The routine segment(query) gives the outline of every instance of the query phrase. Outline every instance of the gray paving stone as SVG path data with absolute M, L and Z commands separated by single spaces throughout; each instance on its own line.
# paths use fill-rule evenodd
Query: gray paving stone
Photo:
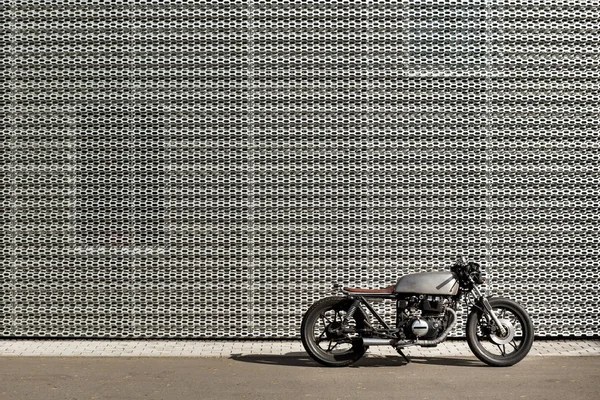
M 299 341 L 181 341 L 173 342 L 160 340 L 122 341 L 100 340 L 72 341 L 68 340 L 0 340 L 0 356 L 74 356 L 81 357 L 90 356 L 125 357 L 138 356 L 150 356 L 173 357 L 181 356 L 194 357 L 228 357 L 234 354 L 240 355 L 257 354 L 285 355 L 292 353 L 303 353 L 304 349 Z M 535 341 L 530 356 L 581 356 L 600 355 L 600 340 L 574 340 L 572 341 Z M 471 354 L 466 341 L 449 341 L 432 348 L 408 347 L 403 351 L 410 356 L 429 357 L 444 356 L 467 356 Z M 384 356 L 397 355 L 396 351 L 390 347 L 371 347 L 368 354 L 375 356 Z

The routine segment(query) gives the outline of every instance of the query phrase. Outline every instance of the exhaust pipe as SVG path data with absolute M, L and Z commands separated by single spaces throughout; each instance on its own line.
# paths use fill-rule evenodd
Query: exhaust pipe
M 416 345 L 427 346 L 433 346 L 438 344 L 445 340 L 451 330 L 455 327 L 457 320 L 457 316 L 454 310 L 450 308 L 445 309 L 450 312 L 453 318 L 452 321 L 445 331 L 437 338 L 433 340 L 421 340 L 417 339 L 415 343 Z
M 452 315 L 452 321 L 443 333 L 437 338 L 433 340 L 420 340 L 418 339 L 414 341 L 400 341 L 396 339 L 368 338 L 362 338 L 362 346 L 384 346 L 389 345 L 396 348 L 401 347 L 414 345 L 418 345 L 431 346 L 436 345 L 444 341 L 450 332 L 455 326 L 457 321 L 457 317 L 455 312 L 450 308 L 446 308 Z
M 370 338 L 362 338 L 362 342 L 363 346 L 382 346 L 389 345 L 393 346 L 399 341 L 395 339 L 390 339 Z

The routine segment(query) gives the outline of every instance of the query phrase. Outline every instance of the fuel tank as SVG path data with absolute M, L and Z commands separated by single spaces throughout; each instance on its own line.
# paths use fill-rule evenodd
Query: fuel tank
M 400 278 L 396 284 L 394 292 L 399 293 L 409 293 L 435 295 L 453 295 L 457 294 L 459 287 L 458 283 L 451 272 L 425 272 L 406 275 Z

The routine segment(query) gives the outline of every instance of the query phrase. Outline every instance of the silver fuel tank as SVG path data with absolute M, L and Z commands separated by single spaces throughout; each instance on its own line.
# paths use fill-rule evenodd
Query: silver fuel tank
M 451 272 L 425 272 L 406 275 L 399 279 L 395 287 L 395 293 L 409 293 L 435 295 L 456 295 L 458 291 L 459 287 L 458 283 Z

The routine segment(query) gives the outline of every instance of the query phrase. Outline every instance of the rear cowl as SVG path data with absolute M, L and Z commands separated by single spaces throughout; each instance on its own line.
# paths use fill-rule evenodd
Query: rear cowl
M 459 287 L 458 283 L 451 272 L 426 272 L 406 275 L 400 278 L 397 283 L 394 291 L 397 293 L 409 293 L 433 295 L 440 295 L 444 296 L 457 294 Z

